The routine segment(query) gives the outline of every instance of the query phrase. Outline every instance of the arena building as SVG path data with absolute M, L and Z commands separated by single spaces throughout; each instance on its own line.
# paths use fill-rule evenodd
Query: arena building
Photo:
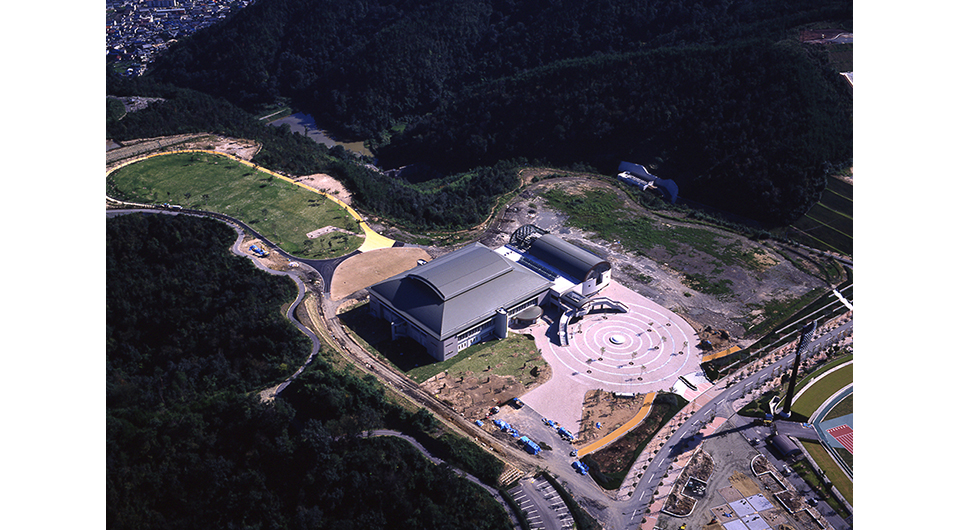
M 607 261 L 532 225 L 525 225 L 512 234 L 509 244 L 494 250 L 477 242 L 369 287 L 371 315 L 390 322 L 392 338 L 409 337 L 425 347 L 428 353 L 438 360 L 446 360 L 473 344 L 497 338 L 504 338 L 511 318 L 529 316 L 534 307 L 580 308 L 611 281 L 611 266 Z

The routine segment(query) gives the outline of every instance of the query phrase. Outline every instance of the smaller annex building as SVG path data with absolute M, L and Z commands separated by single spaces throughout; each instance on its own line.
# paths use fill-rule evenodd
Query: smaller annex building
M 506 337 L 510 318 L 529 318 L 539 308 L 550 306 L 577 305 L 610 283 L 610 264 L 601 258 L 531 225 L 525 225 L 510 239 L 519 246 L 507 245 L 495 250 L 478 243 L 470 245 L 369 287 L 371 315 L 390 322 L 391 338 L 408 337 L 423 345 L 431 356 L 439 360 L 449 359 L 465 348 L 483 341 Z

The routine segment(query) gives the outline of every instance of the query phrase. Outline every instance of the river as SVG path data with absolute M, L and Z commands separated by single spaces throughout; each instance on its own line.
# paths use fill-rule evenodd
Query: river
M 340 142 L 330 137 L 328 133 L 319 126 L 317 124 L 312 116 L 302 113 L 296 113 L 283 118 L 269 122 L 269 125 L 275 126 L 279 126 L 283 124 L 288 124 L 293 132 L 304 134 L 316 142 L 324 145 L 329 148 L 335 145 L 341 145 L 346 149 L 357 154 L 372 157 L 373 155 L 363 144 L 363 142 Z

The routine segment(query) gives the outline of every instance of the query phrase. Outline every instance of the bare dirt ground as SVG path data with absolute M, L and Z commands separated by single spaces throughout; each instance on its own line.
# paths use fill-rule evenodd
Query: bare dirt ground
M 235 156 L 248 161 L 252 159 L 260 149 L 260 145 L 251 140 L 247 140 L 227 137 L 216 135 L 206 135 L 172 146 L 173 149 L 197 149 L 208 150 Z
M 112 141 L 108 142 L 109 146 L 121 145 L 106 151 L 106 161 L 108 169 L 115 164 L 152 153 L 170 151 L 196 149 L 214 151 L 235 156 L 248 161 L 252 159 L 260 149 L 260 145 L 253 141 L 201 133 L 152 138 L 146 138 L 124 141 L 122 145 Z
M 663 507 L 663 511 L 679 515 L 688 515 L 696 505 L 697 498 L 691 496 L 685 489 L 689 480 L 694 478 L 704 483 L 708 481 L 714 470 L 714 462 L 708 453 L 699 449 L 691 458 L 677 480 Z
M 255 245 L 262 249 L 266 250 L 264 243 L 258 238 L 254 238 L 245 236 L 240 248 L 245 254 L 255 258 L 262 264 L 268 268 L 278 271 L 288 271 L 298 264 L 294 262 L 292 266 L 290 261 L 279 254 L 271 252 L 265 257 L 260 257 L 250 250 L 251 245 Z
M 310 239 L 314 239 L 326 234 L 333 232 L 339 232 L 344 233 L 350 235 L 356 235 L 355 233 L 338 227 L 330 226 L 324 226 L 326 227 L 311 231 L 305 235 Z
M 349 191 L 344 185 L 334 178 L 329 175 L 321 173 L 298 177 L 294 179 L 297 182 L 305 185 L 318 191 L 332 195 L 350 206 L 352 197 Z
M 827 286 L 825 281 L 817 277 L 820 268 L 801 251 L 771 241 L 757 242 L 729 232 L 692 223 L 675 215 L 655 215 L 636 205 L 612 183 L 593 178 L 576 176 L 549 179 L 533 183 L 502 210 L 479 240 L 486 245 L 496 247 L 508 242 L 510 234 L 522 225 L 533 224 L 592 251 L 610 262 L 613 267 L 613 277 L 617 282 L 673 311 L 687 320 L 698 333 L 710 327 L 718 339 L 725 332 L 730 337 L 714 347 L 738 344 L 743 348 L 750 343 L 744 340 L 746 326 L 762 319 L 761 306 L 774 301 L 799 298 L 813 289 Z M 604 241 L 592 234 L 567 225 L 566 216 L 551 209 L 538 193 L 556 186 L 571 194 L 580 193 L 587 189 L 606 189 L 618 194 L 635 215 L 649 217 L 657 228 L 668 230 L 673 227 L 688 226 L 717 232 L 720 244 L 737 246 L 743 252 L 752 254 L 762 270 L 748 269 L 741 266 L 725 266 L 718 272 L 717 259 L 687 246 L 674 254 L 662 248 L 647 249 L 641 256 L 628 252 L 617 241 Z M 717 296 L 696 291 L 684 282 L 686 275 L 701 274 L 714 281 L 729 281 L 730 295 Z
M 331 299 L 340 300 L 355 292 L 417 266 L 417 259 L 431 260 L 430 256 L 425 250 L 414 247 L 397 247 L 376 250 L 362 253 L 347 259 L 336 269 L 331 284 Z
M 633 397 L 618 397 L 612 392 L 597 390 L 590 390 L 585 394 L 583 408 L 581 425 L 589 427 L 581 430 L 574 444 L 579 447 L 586 446 L 608 434 L 634 417 L 640 410 L 644 400 L 642 395 L 637 395 Z M 598 421 L 601 425 L 600 430 L 594 427 Z
M 500 404 L 507 398 L 521 395 L 529 389 L 540 385 L 550 379 L 552 374 L 548 364 L 546 369 L 540 370 L 533 383 L 526 386 L 514 376 L 483 373 L 466 372 L 463 377 L 446 376 L 443 372 L 423 383 L 421 387 L 430 392 L 457 412 L 468 418 L 485 418 L 491 408 Z

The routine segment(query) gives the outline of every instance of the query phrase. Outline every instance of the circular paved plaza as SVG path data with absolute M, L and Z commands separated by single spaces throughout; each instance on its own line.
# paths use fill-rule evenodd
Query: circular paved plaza
M 557 362 L 552 364 L 556 375 L 565 371 L 571 376 L 605 390 L 624 392 L 647 392 L 652 384 L 658 389 L 669 388 L 683 372 L 687 358 L 693 356 L 695 338 L 689 325 L 668 311 L 620 301 L 629 307 L 629 313 L 593 313 L 569 325 L 570 346 L 562 347 L 552 342 L 549 346 Z
M 561 421 L 566 425 L 579 425 L 584 394 L 591 389 L 628 393 L 645 393 L 671 389 L 681 376 L 698 372 L 701 357 L 695 332 L 687 322 L 667 309 L 613 281 L 600 295 L 628 306 L 628 313 L 605 311 L 590 314 L 568 325 L 569 346 L 560 346 L 557 337 L 557 325 L 548 326 L 542 322 L 526 331 L 534 335 L 537 345 L 553 371 L 551 380 L 523 396 L 524 401 L 544 416 Z

